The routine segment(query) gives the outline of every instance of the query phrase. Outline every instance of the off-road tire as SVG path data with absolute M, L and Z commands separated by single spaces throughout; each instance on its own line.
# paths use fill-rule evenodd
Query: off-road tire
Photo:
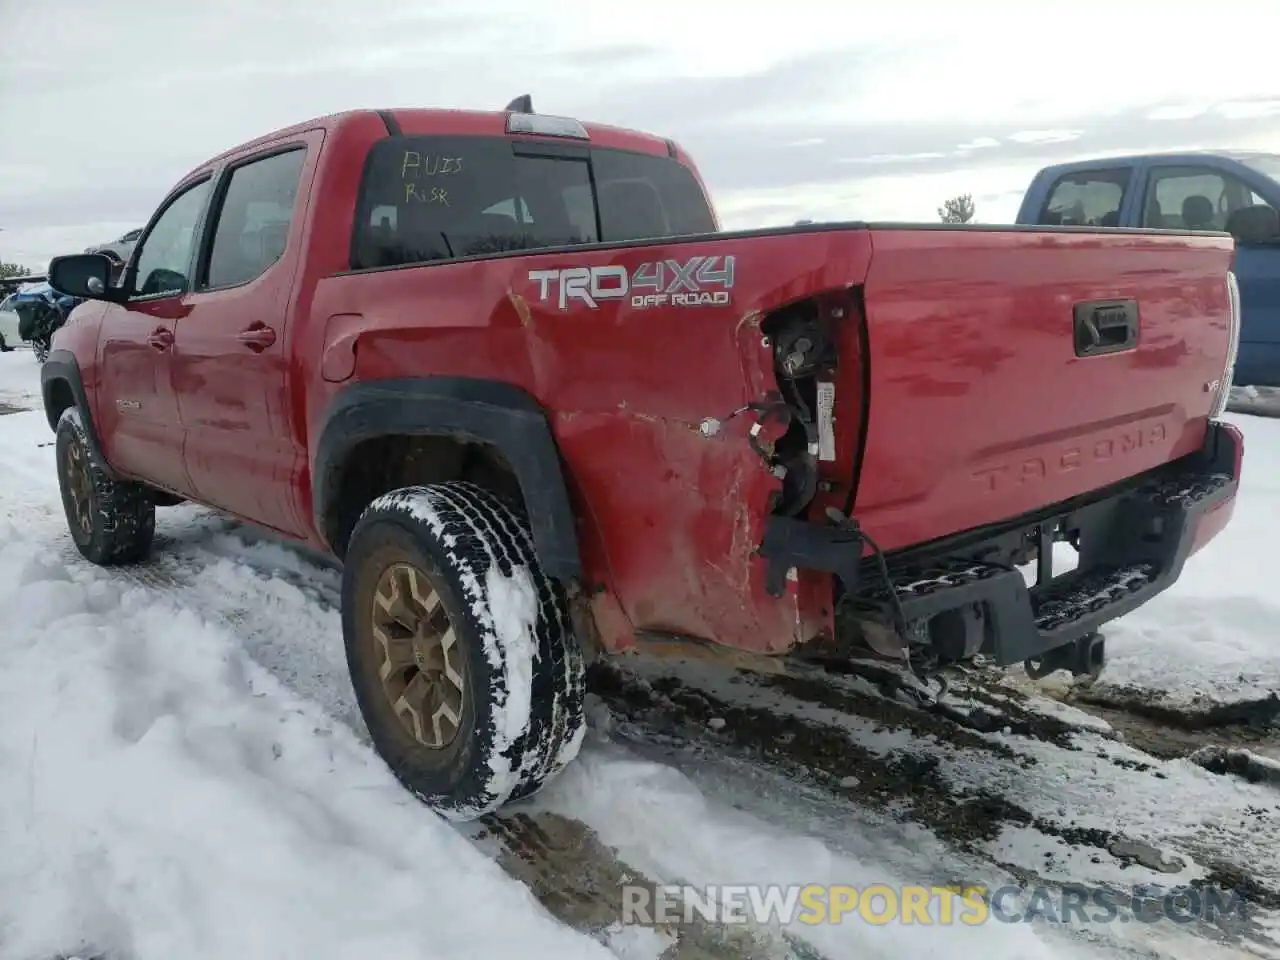
M 374 500 L 355 524 L 344 559 L 342 605 L 344 641 L 355 695 L 377 752 L 402 784 L 429 806 L 450 820 L 472 820 L 537 791 L 576 757 L 585 733 L 583 653 L 575 636 L 563 585 L 541 572 L 525 512 L 487 489 L 465 481 L 397 489 Z M 373 628 L 375 593 L 386 571 L 407 564 L 420 571 L 438 596 L 465 664 L 461 717 L 454 739 L 445 747 L 423 745 L 397 713 L 380 672 L 391 661 L 380 649 Z M 513 593 L 510 586 L 495 598 L 490 571 L 536 592 L 536 612 L 513 637 L 506 608 Z
M 132 564 L 147 558 L 153 541 L 155 524 L 155 507 L 148 490 L 137 483 L 111 479 L 94 456 L 80 412 L 74 405 L 63 412 L 57 424 L 55 448 L 60 491 L 70 534 L 79 552 L 92 563 L 104 566 Z M 71 457 L 78 449 L 87 479 L 89 521 L 87 531 L 81 526 L 72 487 Z

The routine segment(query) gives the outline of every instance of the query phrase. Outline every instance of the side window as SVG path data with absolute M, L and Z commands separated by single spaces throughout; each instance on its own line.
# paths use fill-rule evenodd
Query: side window
M 1119 214 L 1130 177 L 1130 169 L 1122 169 L 1080 171 L 1064 175 L 1053 184 L 1040 218 L 1041 224 L 1111 227 L 1119 226 Z
M 1153 170 L 1148 183 L 1144 208 L 1143 225 L 1185 230 L 1224 231 L 1233 212 L 1261 202 L 1247 185 L 1234 176 L 1207 167 L 1164 167 Z
M 189 274 L 196 235 L 196 228 L 210 190 L 211 180 L 206 179 L 186 190 L 167 206 L 143 241 L 134 259 L 136 264 L 132 294 L 138 296 L 172 295 L 182 293 L 191 288 Z
M 286 246 L 302 169 L 306 156 L 305 149 L 295 149 L 244 164 L 233 169 L 220 206 L 206 275 L 202 287 L 215 288 L 244 284 L 260 276 L 283 255 Z

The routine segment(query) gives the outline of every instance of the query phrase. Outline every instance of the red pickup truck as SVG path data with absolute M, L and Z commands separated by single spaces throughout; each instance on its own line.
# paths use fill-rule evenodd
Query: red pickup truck
M 470 818 L 535 791 L 575 756 L 583 735 L 584 661 L 637 647 L 776 663 L 782 655 L 828 661 L 881 656 L 923 674 L 982 654 L 997 663 L 1089 673 L 1102 664 L 1100 625 L 1147 601 L 1177 578 L 1185 560 L 1229 521 L 1241 471 L 1242 434 L 1221 421 L 1239 329 L 1230 237 L 1165 231 L 839 223 L 722 233 L 693 162 L 672 140 L 535 113 L 527 103 L 500 111 L 354 111 L 285 128 L 212 159 L 181 180 L 150 219 L 118 283 L 103 255 L 61 256 L 49 268 L 55 289 L 82 298 L 43 368 L 43 394 L 70 531 L 83 556 L 98 564 L 139 562 L 149 553 L 157 506 L 193 500 L 331 552 L 343 561 L 343 630 L 353 685 L 376 749 L 407 787 L 448 817 Z M 1053 545 L 1065 540 L 1079 551 L 1073 570 L 1055 569 Z

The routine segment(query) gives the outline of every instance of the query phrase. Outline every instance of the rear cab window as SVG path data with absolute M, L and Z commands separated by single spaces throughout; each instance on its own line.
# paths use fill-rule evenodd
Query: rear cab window
M 1130 184 L 1131 170 L 1125 167 L 1118 168 L 1077 170 L 1060 176 L 1050 188 L 1044 207 L 1040 212 L 1039 223 L 1046 225 L 1058 225 L 1104 227 L 1118 227 L 1120 223 L 1120 211 Z
M 615 149 L 514 140 L 500 137 L 425 136 L 388 138 L 371 147 L 360 192 L 351 265 L 355 269 L 395 266 L 550 247 L 709 233 L 715 230 L 713 214 L 691 170 L 672 158 Z

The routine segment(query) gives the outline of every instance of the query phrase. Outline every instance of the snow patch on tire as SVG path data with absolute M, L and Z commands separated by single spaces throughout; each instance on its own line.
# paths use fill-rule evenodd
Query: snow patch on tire
M 494 632 L 501 641 L 501 655 L 509 694 L 498 726 L 511 741 L 526 729 L 530 723 L 533 674 L 532 666 L 539 658 L 538 644 L 536 635 L 539 612 L 538 597 L 527 568 L 520 565 L 508 578 L 493 564 L 487 574 L 486 585 Z M 486 654 L 492 653 L 487 643 Z
M 361 519 L 373 512 L 401 512 L 424 524 L 443 548 L 450 566 L 461 585 L 475 624 L 479 627 L 483 654 L 492 671 L 489 685 L 491 741 L 488 757 L 489 776 L 475 802 L 433 806 L 448 819 L 472 820 L 499 807 L 514 797 L 527 796 L 566 767 L 577 755 L 586 737 L 581 705 L 569 702 L 582 696 L 581 653 L 575 648 L 564 651 L 563 677 L 557 678 L 549 723 L 536 723 L 534 698 L 535 674 L 539 668 L 556 670 L 559 664 L 542 664 L 541 639 L 544 631 L 569 630 L 568 646 L 574 645 L 563 599 L 536 566 L 536 551 L 526 522 L 488 490 L 464 481 L 404 488 L 380 496 L 366 508 Z M 475 544 L 487 555 L 487 565 L 476 561 Z M 470 528 L 468 537 L 457 535 L 459 523 Z

